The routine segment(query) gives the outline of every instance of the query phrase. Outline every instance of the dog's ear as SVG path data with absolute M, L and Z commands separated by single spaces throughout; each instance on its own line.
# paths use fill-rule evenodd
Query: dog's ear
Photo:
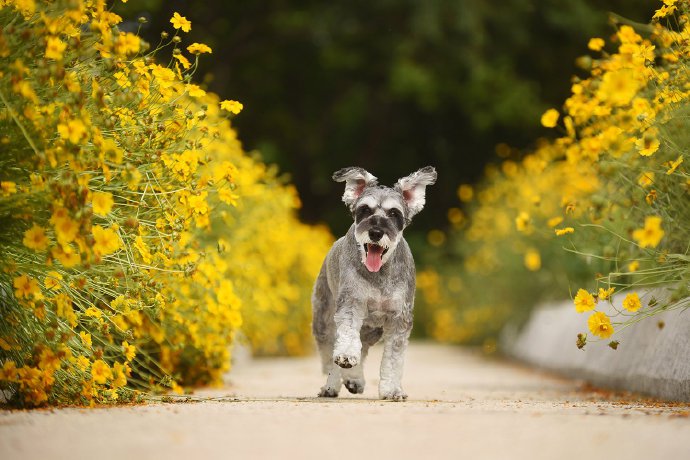
M 434 167 L 428 166 L 415 172 L 404 178 L 400 178 L 395 185 L 395 189 L 399 191 L 403 196 L 408 208 L 408 214 L 407 218 L 410 219 L 416 214 L 422 210 L 425 204 L 425 194 L 426 186 L 434 184 L 437 178 L 437 173 Z
M 377 185 L 377 178 L 362 168 L 358 167 L 349 167 L 338 170 L 334 173 L 332 177 L 335 182 L 346 182 L 345 189 L 342 198 L 343 202 L 351 209 L 356 200 L 362 193 L 366 187 Z

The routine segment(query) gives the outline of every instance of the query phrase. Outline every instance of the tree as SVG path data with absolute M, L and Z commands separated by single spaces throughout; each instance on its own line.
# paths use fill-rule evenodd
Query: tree
M 522 147 L 542 133 L 538 115 L 563 100 L 570 89 L 566 82 L 577 71 L 573 60 L 586 52 L 587 40 L 592 36 L 606 36 L 614 31 L 607 23 L 607 9 L 637 21 L 649 17 L 654 6 L 643 0 L 505 0 L 498 2 L 479 0 L 393 0 L 340 2 L 263 0 L 247 2 L 235 1 L 168 1 L 143 3 L 151 14 L 152 32 L 163 29 L 175 10 L 192 20 L 191 40 L 211 44 L 213 55 L 203 61 L 201 74 L 211 90 L 245 103 L 245 110 L 234 121 L 247 150 L 258 149 L 267 161 L 277 163 L 296 183 L 303 201 L 302 217 L 309 221 L 326 221 L 339 233 L 347 224 L 347 215 L 336 205 L 341 189 L 330 180 L 332 171 L 347 165 L 362 165 L 388 184 L 420 167 L 430 163 L 439 169 L 439 181 L 427 204 L 431 210 L 417 226 L 423 229 L 445 225 L 445 209 L 458 203 L 454 191 L 459 183 L 475 181 L 494 156 L 494 146 L 500 142 Z M 157 43 L 160 37 L 151 35 L 150 42 Z

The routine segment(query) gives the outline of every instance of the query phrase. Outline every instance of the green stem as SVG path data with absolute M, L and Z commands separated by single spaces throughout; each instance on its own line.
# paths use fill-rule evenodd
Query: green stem
M 37 156 L 40 156 L 39 151 L 33 142 L 27 131 L 16 115 L 14 111 L 6 99 L 2 91 L 0 89 L 0 99 L 7 108 L 14 121 L 22 132 L 25 138 Z

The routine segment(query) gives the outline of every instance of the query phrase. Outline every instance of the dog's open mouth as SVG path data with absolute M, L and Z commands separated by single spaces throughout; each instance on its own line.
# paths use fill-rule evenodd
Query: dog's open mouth
M 382 258 L 389 249 L 374 243 L 367 243 L 363 244 L 366 256 L 365 263 L 366 268 L 371 272 L 378 272 L 383 264 Z

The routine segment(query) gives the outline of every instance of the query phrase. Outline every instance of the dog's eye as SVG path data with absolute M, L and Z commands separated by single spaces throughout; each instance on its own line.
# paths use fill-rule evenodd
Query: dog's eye
M 363 205 L 359 207 L 358 207 L 355 214 L 356 220 L 359 221 L 371 215 L 372 214 L 372 210 L 367 205 Z
M 391 208 L 387 213 L 388 217 L 395 222 L 395 224 L 398 229 L 399 230 L 403 230 L 402 229 L 404 225 L 404 220 L 402 212 L 399 209 L 395 208 Z
M 394 209 L 390 209 L 387 213 L 389 217 L 393 218 L 398 217 L 402 217 L 401 211 L 396 208 L 392 208 Z

